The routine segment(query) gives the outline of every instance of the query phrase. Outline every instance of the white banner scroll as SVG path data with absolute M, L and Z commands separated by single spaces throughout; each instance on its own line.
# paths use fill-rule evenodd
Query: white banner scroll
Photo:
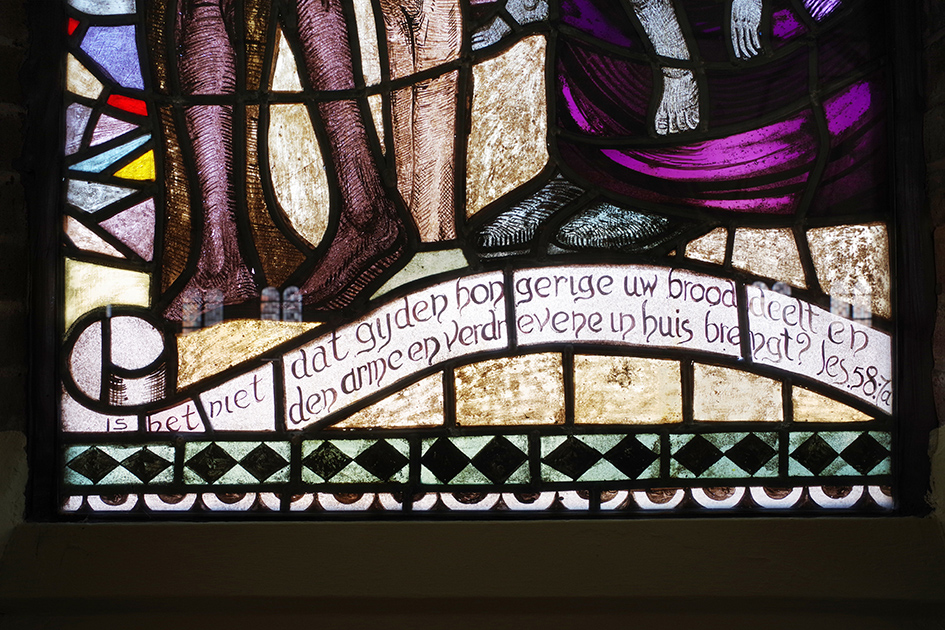
M 451 359 L 485 351 L 502 349 L 508 346 L 504 284 L 501 271 L 465 277 L 431 286 L 400 298 L 283 356 L 286 426 L 290 429 L 299 429 L 412 375 Z
M 734 357 L 740 356 L 740 339 L 735 285 L 733 281 L 677 269 L 635 265 L 616 266 L 584 266 L 535 268 L 515 271 L 512 284 L 518 345 L 553 343 L 598 343 L 698 350 Z
M 780 368 L 786 371 L 805 376 L 854 396 L 888 413 L 892 410 L 892 393 L 891 340 L 888 334 L 833 314 L 801 300 L 747 285 L 748 311 L 752 361 Z

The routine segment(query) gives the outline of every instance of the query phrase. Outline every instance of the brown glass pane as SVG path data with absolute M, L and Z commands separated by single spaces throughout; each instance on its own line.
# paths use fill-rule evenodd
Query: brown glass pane
M 268 284 L 278 286 L 283 284 L 289 276 L 304 260 L 304 254 L 291 244 L 272 219 L 265 200 L 260 174 L 257 139 L 259 106 L 246 106 L 246 205 L 253 237 Z
M 693 413 L 695 421 L 763 421 L 776 422 L 782 420 L 781 384 L 777 381 L 739 370 L 696 363 L 693 367 L 694 375 Z
M 670 423 L 682 421 L 682 407 L 680 369 L 678 361 L 624 357 L 594 356 L 577 355 L 574 360 L 575 423 Z
M 472 109 L 472 127 L 467 150 L 467 174 L 466 215 L 472 216 L 485 206 L 538 174 L 544 167 L 548 158 L 546 146 L 547 121 L 545 97 L 545 37 L 537 35 L 524 39 L 497 58 L 480 63 L 473 68 L 474 90 Z
M 564 391 L 561 354 L 547 353 L 483 361 L 456 369 L 456 416 L 458 424 L 468 425 L 560 424 L 564 422 Z
M 188 181 L 173 115 L 173 110 L 169 107 L 161 107 L 160 112 L 160 119 L 164 141 L 163 158 L 165 181 L 165 201 L 164 248 L 161 267 L 161 280 L 162 290 L 166 290 L 180 275 L 185 267 L 190 250 L 191 227 L 190 196 Z

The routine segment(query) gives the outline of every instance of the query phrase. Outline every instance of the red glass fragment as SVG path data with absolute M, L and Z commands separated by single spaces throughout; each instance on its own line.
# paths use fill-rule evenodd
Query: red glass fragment
M 112 106 L 137 115 L 143 116 L 147 116 L 147 104 L 142 100 L 115 94 L 107 98 L 107 103 Z
M 70 17 L 67 24 L 67 31 L 68 35 L 72 35 L 75 31 L 79 25 L 79 21 L 75 19 Z

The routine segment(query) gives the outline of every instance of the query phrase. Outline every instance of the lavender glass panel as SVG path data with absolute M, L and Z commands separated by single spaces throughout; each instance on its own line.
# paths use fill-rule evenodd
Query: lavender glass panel
M 106 115 L 102 115 L 96 124 L 90 143 L 93 146 L 106 142 L 123 134 L 137 128 L 137 125 Z
M 127 88 L 143 89 L 144 85 L 136 45 L 135 27 L 130 25 L 106 27 L 94 26 L 89 28 L 80 47 L 95 61 L 120 85 Z
M 87 124 L 91 114 L 91 108 L 77 103 L 70 104 L 66 111 L 66 136 L 64 148 L 66 155 L 74 154 L 79 148 Z
M 148 199 L 100 223 L 101 227 L 124 243 L 143 259 L 148 261 L 152 260 L 155 228 L 155 211 L 153 199 Z

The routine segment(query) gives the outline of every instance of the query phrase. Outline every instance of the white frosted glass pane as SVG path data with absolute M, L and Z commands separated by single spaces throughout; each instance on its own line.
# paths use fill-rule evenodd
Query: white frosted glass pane
M 740 355 L 738 324 L 734 282 L 679 270 L 643 266 L 583 266 L 520 270 L 515 272 L 513 282 L 518 342 L 522 345 L 556 342 L 591 343 L 693 349 L 733 356 Z
M 436 366 L 449 359 L 506 347 L 504 291 L 501 272 L 466 277 L 432 286 L 383 306 L 359 319 L 284 355 L 283 368 L 286 380 L 286 425 L 291 429 L 301 428 L 422 370 Z
M 848 393 L 875 406 L 888 414 L 892 408 L 891 340 L 888 334 L 859 324 L 797 299 L 748 285 L 747 290 L 752 357 L 754 361 L 792 371 Z
M 111 319 L 111 361 L 118 367 L 131 370 L 146 367 L 156 360 L 165 348 L 162 334 L 150 323 L 137 317 L 119 316 Z
M 62 429 L 67 432 L 120 432 L 137 431 L 138 426 L 137 417 L 129 415 L 104 414 L 93 411 L 85 407 L 63 392 L 61 400 L 61 417 Z
M 144 418 L 148 432 L 204 432 L 204 426 L 195 405 L 192 400 L 187 400 L 182 403 L 170 408 L 152 413 Z
M 275 427 L 275 404 L 273 385 L 273 373 L 271 365 L 267 365 L 262 368 L 236 377 L 219 386 L 200 394 L 200 400 L 211 426 L 214 430 L 235 431 L 272 431 Z

